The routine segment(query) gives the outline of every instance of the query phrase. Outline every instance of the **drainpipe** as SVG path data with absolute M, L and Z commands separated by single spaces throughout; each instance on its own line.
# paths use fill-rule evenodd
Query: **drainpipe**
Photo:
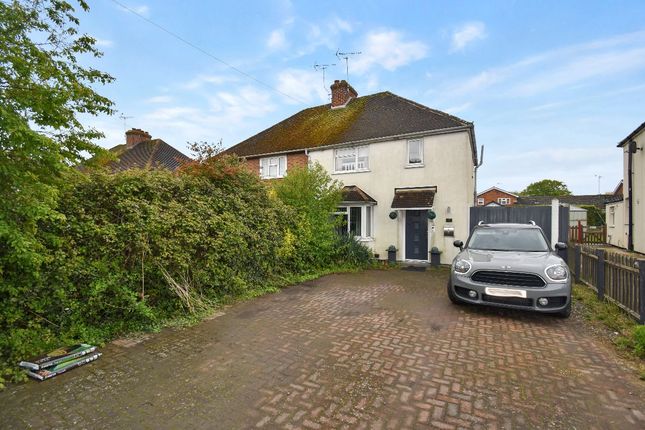
M 481 148 L 479 163 L 474 167 L 474 186 L 473 205 L 476 206 L 477 204 L 477 174 L 478 168 L 482 166 L 484 158 L 484 145 L 482 145 Z
M 633 173 L 633 154 L 637 152 L 636 142 L 632 140 L 628 144 L 628 167 L 627 178 L 628 200 L 628 250 L 632 251 L 634 250 L 633 235 Z

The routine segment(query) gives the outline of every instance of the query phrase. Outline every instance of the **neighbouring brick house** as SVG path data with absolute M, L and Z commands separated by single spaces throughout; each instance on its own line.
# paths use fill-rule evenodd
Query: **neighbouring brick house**
M 468 234 L 468 217 L 474 194 L 474 168 L 477 163 L 474 128 L 472 123 L 404 98 L 387 91 L 360 97 L 352 86 L 345 81 L 336 81 L 331 87 L 331 103 L 305 109 L 226 150 L 244 159 L 248 167 L 264 179 L 280 179 L 296 166 L 304 166 L 317 161 L 334 177 L 345 184 L 343 201 L 335 214 L 345 220 L 344 229 L 384 257 L 388 246 L 393 245 L 398 249 L 397 260 L 428 261 L 430 249 L 435 246 L 442 252 L 441 261 L 448 264 L 457 252 L 452 243 L 455 235 L 465 239 Z
M 478 194 L 477 195 L 476 205 L 479 206 L 497 205 L 504 206 L 511 206 L 517 203 L 518 196 L 514 194 L 496 187 L 492 187 Z
M 125 133 L 126 137 L 125 144 L 118 145 L 108 150 L 117 156 L 117 160 L 109 162 L 107 166 L 111 171 L 115 172 L 138 168 L 145 169 L 163 168 L 173 171 L 191 159 L 161 139 L 153 139 L 149 133 L 140 129 L 133 128 Z

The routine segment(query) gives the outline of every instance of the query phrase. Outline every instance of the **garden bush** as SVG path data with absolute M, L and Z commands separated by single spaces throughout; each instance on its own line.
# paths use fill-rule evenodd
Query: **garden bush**
M 357 267 L 367 264 L 372 255 L 351 238 L 338 238 L 334 232 L 334 220 L 329 216 L 339 199 L 339 186 L 319 168 L 290 172 L 289 178 L 272 188 L 247 171 L 234 159 L 217 157 L 208 161 L 185 166 L 179 174 L 161 170 L 148 171 L 136 170 L 113 174 L 98 170 L 84 173 L 72 172 L 60 192 L 58 216 L 41 221 L 37 235 L 42 246 L 42 263 L 27 276 L 17 273 L 3 273 L 6 282 L 0 291 L 4 305 L 0 312 L 0 366 L 4 375 L 17 376 L 15 365 L 19 360 L 62 343 L 79 341 L 97 343 L 133 331 L 158 327 L 173 319 L 209 310 L 223 300 L 252 295 L 303 275 L 328 270 L 339 265 Z

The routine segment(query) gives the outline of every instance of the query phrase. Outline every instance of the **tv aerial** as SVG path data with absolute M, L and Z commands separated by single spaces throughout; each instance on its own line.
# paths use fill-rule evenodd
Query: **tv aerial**
M 132 116 L 125 116 L 123 112 L 122 111 L 119 117 L 119 118 L 123 120 L 124 131 L 127 131 L 127 127 L 126 123 L 127 119 L 135 118 Z
M 330 93 L 325 82 L 325 70 L 330 67 L 335 66 L 337 65 L 335 64 L 322 64 L 314 63 L 314 70 L 318 71 L 322 70 L 322 80 L 323 86 L 329 97 Z
M 361 51 L 349 52 L 342 52 L 338 49 L 336 53 L 336 57 L 340 60 L 345 60 L 346 64 L 346 80 L 348 80 L 348 70 L 349 70 L 348 66 L 348 62 L 350 57 L 362 54 L 362 52 Z

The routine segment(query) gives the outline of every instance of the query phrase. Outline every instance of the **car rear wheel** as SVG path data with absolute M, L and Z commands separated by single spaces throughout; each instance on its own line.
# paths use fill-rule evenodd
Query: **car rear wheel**
M 453 304 L 459 305 L 463 305 L 465 303 L 457 297 L 453 291 L 453 290 L 451 285 L 449 281 L 447 284 L 447 294 L 450 300 Z

